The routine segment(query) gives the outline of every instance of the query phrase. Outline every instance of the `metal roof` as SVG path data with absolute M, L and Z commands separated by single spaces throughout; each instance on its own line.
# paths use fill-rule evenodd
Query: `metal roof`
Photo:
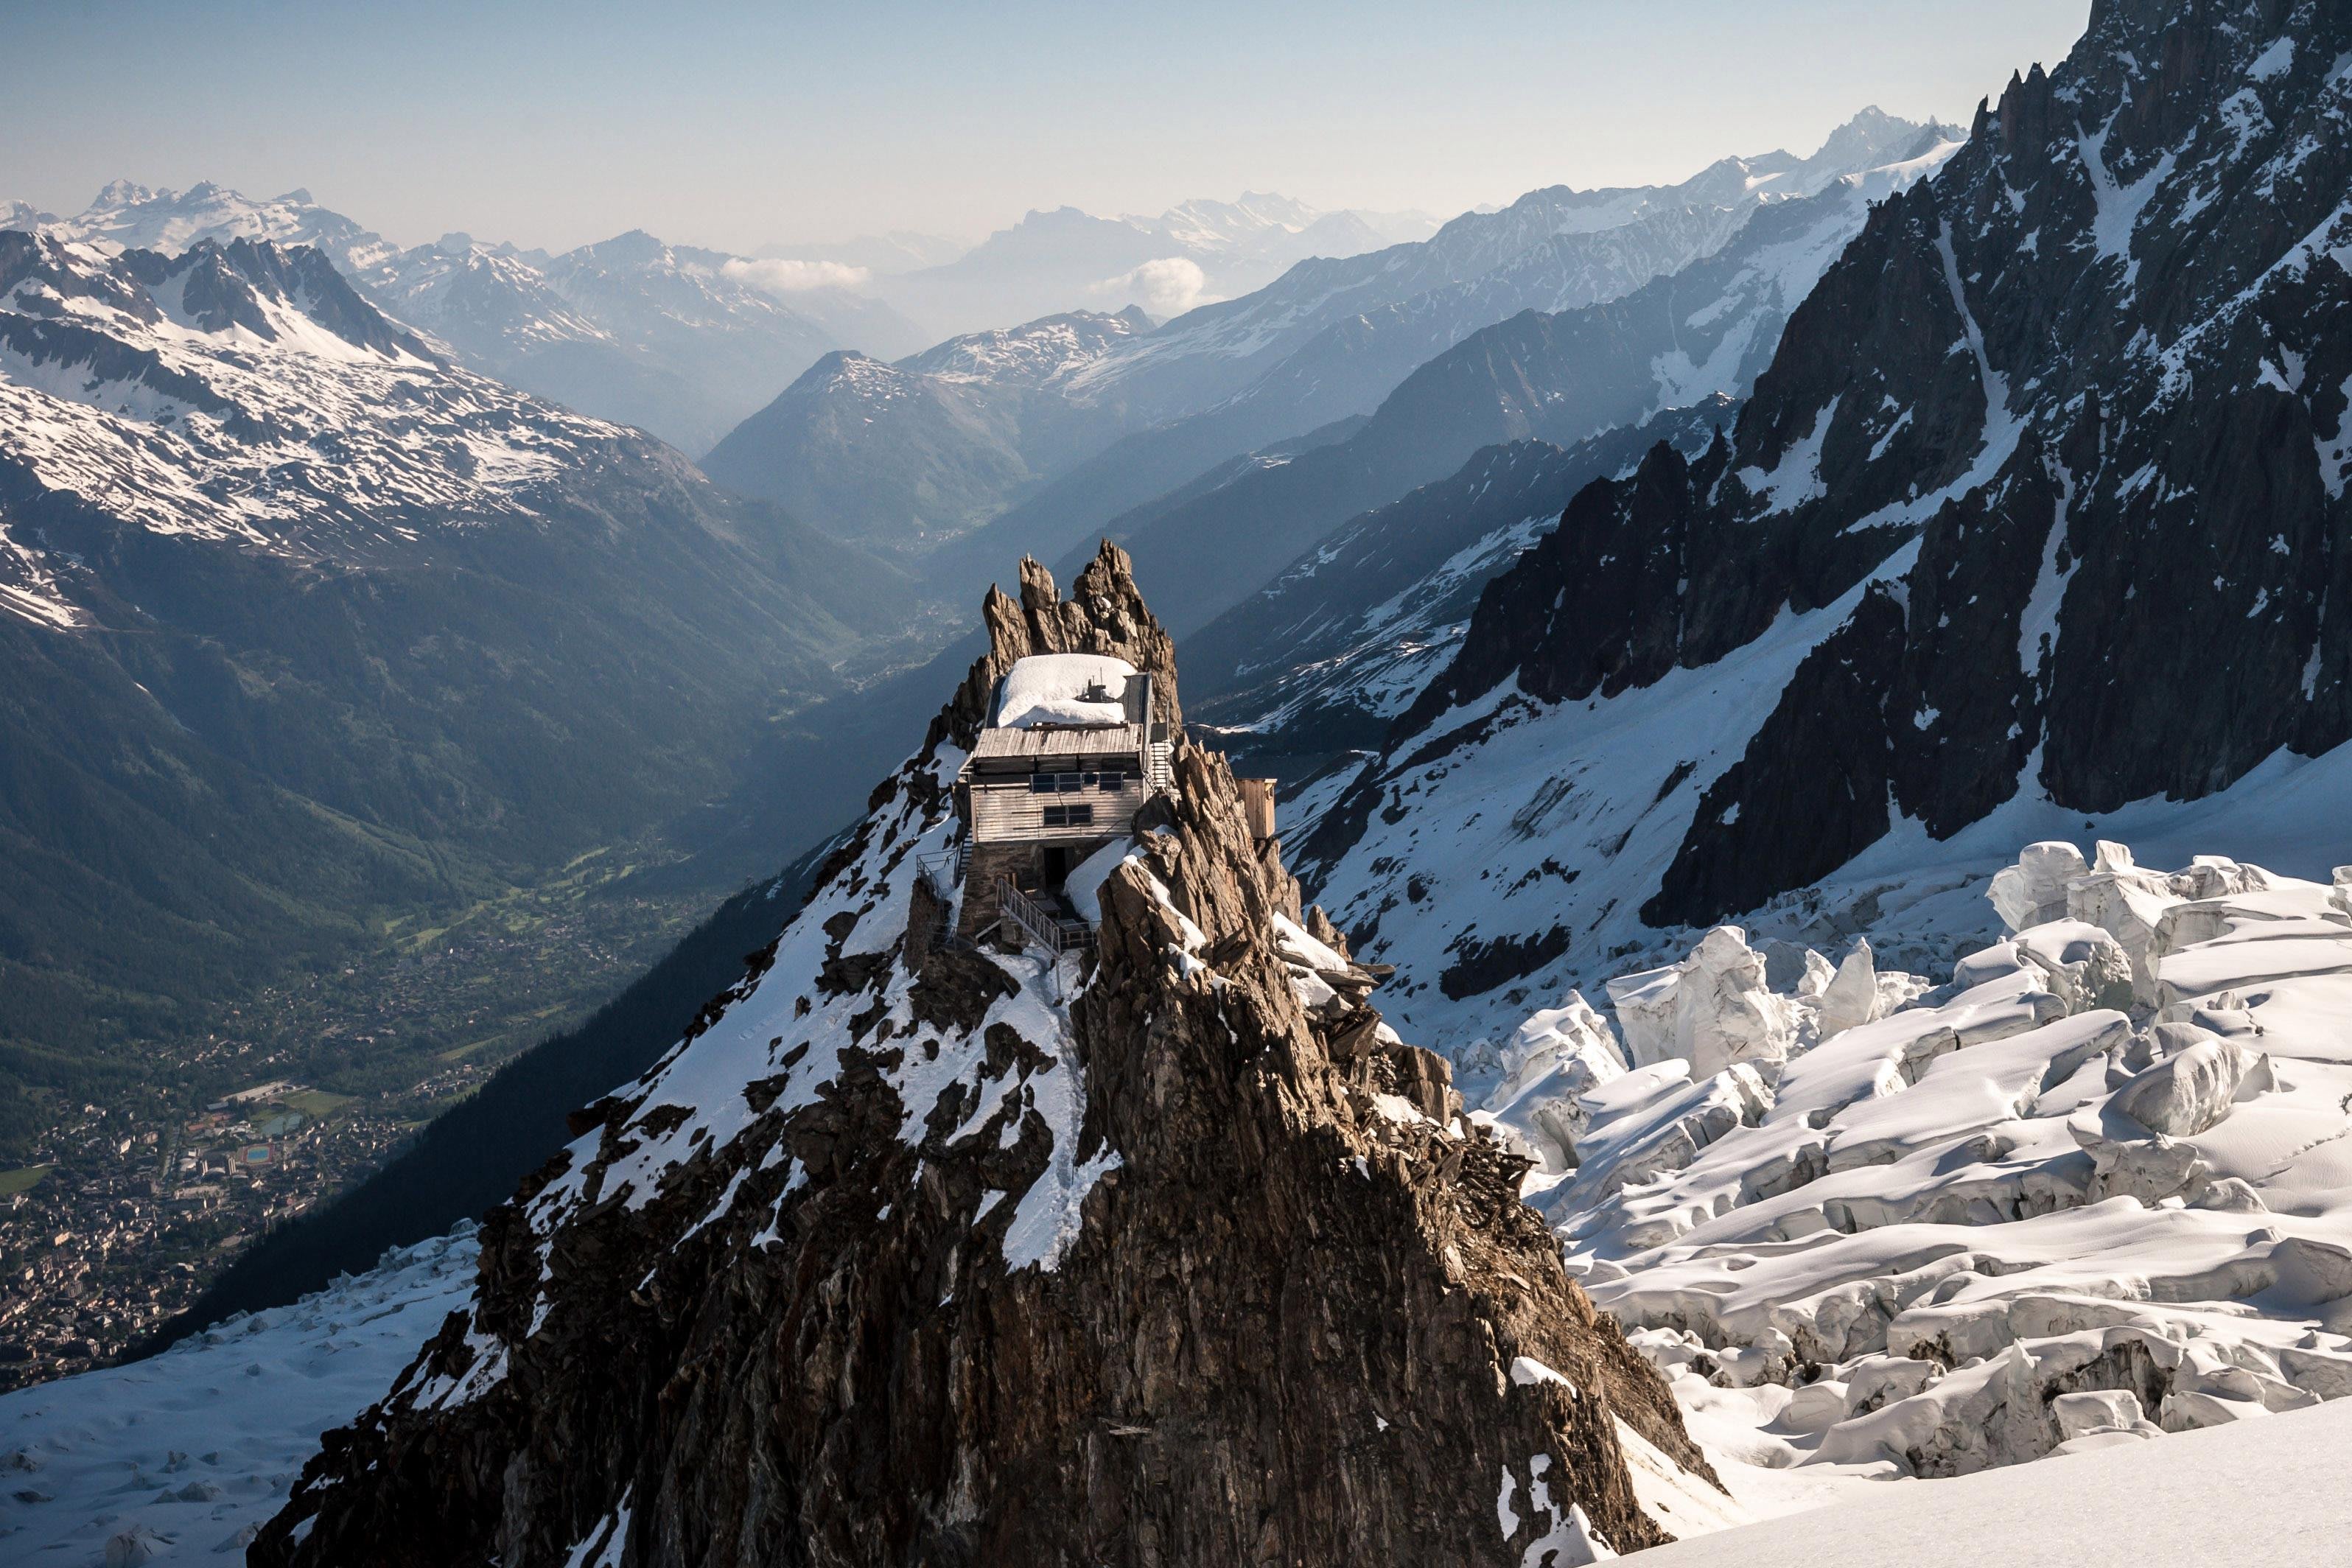
M 992 729 L 982 731 L 971 760 L 974 762 L 1016 761 L 1096 756 L 1141 757 L 1146 750 L 1146 727 L 1139 722 L 1122 725 L 1081 728 L 1044 727 L 1023 729 Z

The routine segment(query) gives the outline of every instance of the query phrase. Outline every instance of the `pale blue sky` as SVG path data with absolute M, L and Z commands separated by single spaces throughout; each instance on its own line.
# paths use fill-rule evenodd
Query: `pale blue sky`
M 2084 26 L 2091 0 L 1361 0 L 1354 5 L 1225 0 L 1118 8 L 1037 0 L 842 0 L 831 5 L 314 4 L 0 0 L 0 195 L 70 213 L 111 177 L 181 186 L 206 177 L 266 195 L 294 186 L 406 244 L 454 229 L 562 247 L 641 226 L 668 237 L 735 248 L 904 227 L 974 237 L 1040 205 L 1153 213 L 1183 197 L 1275 189 L 1327 207 L 1421 208 L 1444 216 L 1542 185 L 1644 183 L 1680 178 L 1724 153 L 1811 148 L 1865 102 L 1907 116 L 1958 118 L 2031 61 L 2056 62 Z

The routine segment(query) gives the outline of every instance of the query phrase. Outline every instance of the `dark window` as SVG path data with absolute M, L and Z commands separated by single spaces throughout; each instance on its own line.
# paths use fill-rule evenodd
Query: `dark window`
M 1113 771 L 1106 771 L 1098 775 L 1099 788 L 1106 791 L 1116 792 L 1125 788 L 1125 775 L 1122 772 Z
M 1089 805 L 1056 805 L 1043 807 L 1043 826 L 1046 827 L 1079 827 L 1091 826 L 1094 819 L 1094 808 Z
M 1045 827 L 1056 827 L 1067 826 L 1068 808 L 1061 806 L 1047 806 L 1043 809 L 1043 823 Z
M 1098 784 L 1099 774 L 1090 773 L 1083 775 L 1082 784 L 1085 787 L 1094 787 Z
M 1031 775 L 1030 787 L 1032 793 L 1040 794 L 1054 794 L 1057 788 L 1056 776 L 1049 773 L 1038 773 Z

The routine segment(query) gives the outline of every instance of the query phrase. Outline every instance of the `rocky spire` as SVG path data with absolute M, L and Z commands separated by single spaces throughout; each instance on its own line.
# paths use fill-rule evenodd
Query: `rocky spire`
M 991 648 L 797 921 L 663 1064 L 595 1110 L 585 1134 L 487 1224 L 480 1289 L 376 1408 L 328 1439 L 253 1557 L 267 1564 L 637 1564 L 1518 1563 L 1540 1546 L 1567 1564 L 1670 1539 L 1675 1503 L 1636 1495 L 1628 1450 L 1699 1494 L 1714 1485 L 1662 1382 L 1565 1274 L 1555 1238 L 1517 1195 L 1525 1163 L 1463 1118 L 1443 1059 L 1399 1041 L 1370 1003 L 1378 975 L 1349 962 L 1319 911 L 1301 911 L 1276 844 L 1254 841 L 1223 758 L 1180 742 L 1171 786 L 1100 889 L 1099 949 L 1086 965 L 906 942 L 917 864 L 949 841 L 940 740 L 969 731 L 1000 667 L 1028 651 L 1110 652 L 1156 674 L 1174 710 L 1171 647 L 1109 544 L 1061 600 L 1042 568 L 1024 566 L 1021 598 L 990 595 Z
M 1131 560 L 1123 549 L 1105 539 L 1094 559 L 1078 574 L 1071 598 L 1060 598 L 1051 571 L 1027 556 L 1020 563 L 1018 599 L 992 585 L 982 603 L 982 616 L 991 638 L 990 654 L 975 663 L 929 740 L 949 739 L 967 749 L 986 716 L 989 700 L 997 682 L 1019 658 L 1039 654 L 1082 653 L 1116 657 L 1155 677 L 1155 718 L 1169 724 L 1171 734 L 1181 728 L 1181 715 L 1175 693 L 1174 643 L 1145 605 L 1133 579 Z

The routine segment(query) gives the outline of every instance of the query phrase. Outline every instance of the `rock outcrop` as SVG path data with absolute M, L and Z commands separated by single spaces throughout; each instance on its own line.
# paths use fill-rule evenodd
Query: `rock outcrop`
M 2021 795 L 2097 816 L 2148 797 L 2198 798 L 2231 786 L 2284 751 L 2316 757 L 2352 736 L 2352 146 L 2341 131 L 2352 97 L 2352 11 L 2311 0 L 2099 0 L 2067 60 L 2016 77 L 1939 171 L 1885 200 L 1796 310 L 1731 432 L 1699 457 L 1660 445 L 1633 475 L 1579 493 L 1557 527 L 1488 584 L 1449 668 L 1427 682 L 1326 814 L 1305 871 L 1349 928 L 1401 957 L 1413 925 L 1446 931 L 1471 918 L 1440 892 L 1373 926 L 1409 878 L 1445 879 L 1378 830 L 1380 810 L 1419 792 L 1414 826 L 1435 837 L 1431 786 L 1457 800 L 1496 773 L 1509 731 L 1548 726 L 1582 799 L 1548 853 L 1585 878 L 1581 927 L 1602 926 L 1611 900 L 1654 929 L 1706 925 L 1831 875 L 1903 823 L 1944 840 Z M 1618 833 L 1654 805 L 1680 818 L 1664 854 L 1642 834 L 1644 889 L 1601 890 L 1594 863 L 1625 850 Z M 1703 742 L 1658 721 L 1638 747 L 1628 728 L 1696 684 L 1725 694 Z M 1697 770 L 1686 795 L 1672 774 L 1654 802 L 1637 792 L 1681 761 Z M 1605 745 L 1657 771 L 1631 777 L 1593 754 Z M 1750 682 L 1778 696 L 1759 715 L 1742 693 Z
M 1399 1041 L 1368 1000 L 1374 982 L 1282 868 L 1278 842 L 1255 843 L 1223 760 L 1180 743 L 1171 786 L 1100 890 L 1099 948 L 1084 963 L 907 940 L 939 916 L 920 865 L 952 842 L 948 785 L 1001 670 L 1029 651 L 1110 652 L 1156 674 L 1176 717 L 1170 645 L 1108 544 L 1063 600 L 1043 571 L 1024 565 L 1021 597 L 991 596 L 992 648 L 844 847 L 804 911 L 662 1063 L 581 1117 L 582 1137 L 485 1225 L 480 1289 L 376 1407 L 328 1438 L 252 1559 L 274 1564 L 1201 1564 L 1580 1562 L 1658 1542 L 1708 1510 L 1713 1480 L 1660 1379 L 1565 1274 L 1556 1240 L 1517 1194 L 1528 1163 L 1462 1117 L 1443 1060 Z

